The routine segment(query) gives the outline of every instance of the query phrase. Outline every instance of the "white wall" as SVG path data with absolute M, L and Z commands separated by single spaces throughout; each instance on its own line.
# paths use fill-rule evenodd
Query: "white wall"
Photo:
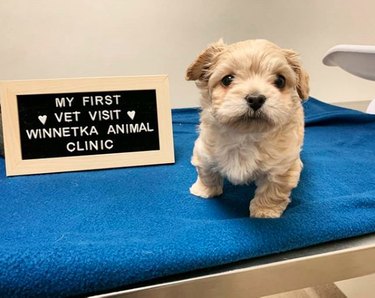
M 98 76 L 169 74 L 172 103 L 174 107 L 194 106 L 198 104 L 198 93 L 193 83 L 184 81 L 184 73 L 187 66 L 206 45 L 222 37 L 227 43 L 254 38 L 267 38 L 286 48 L 292 48 L 300 52 L 306 68 L 311 75 L 311 95 L 328 102 L 341 101 L 364 100 L 375 98 L 375 83 L 355 77 L 337 68 L 326 67 L 320 62 L 324 54 L 332 45 L 343 43 L 364 44 L 375 44 L 375 1 L 369 0 L 314 0 L 214 0 L 210 1 L 186 0 L 24 0 L 0 0 L 0 79 L 23 79 Z

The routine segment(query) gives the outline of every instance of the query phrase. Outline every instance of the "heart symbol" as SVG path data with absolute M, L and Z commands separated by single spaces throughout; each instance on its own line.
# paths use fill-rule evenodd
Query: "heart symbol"
M 137 112 L 133 111 L 128 111 L 127 114 L 131 119 L 132 120 L 134 120 L 135 114 Z
M 47 119 L 47 115 L 41 115 L 39 116 L 38 117 L 39 121 L 44 125 L 45 125 Z

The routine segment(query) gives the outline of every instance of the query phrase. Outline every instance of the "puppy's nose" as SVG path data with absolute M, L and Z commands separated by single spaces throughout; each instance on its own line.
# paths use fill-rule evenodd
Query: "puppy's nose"
M 265 103 L 266 99 L 266 97 L 265 96 L 260 94 L 261 95 L 256 94 L 258 95 L 249 95 L 245 97 L 245 99 L 250 107 L 255 111 L 256 111 L 261 108 L 264 103 Z

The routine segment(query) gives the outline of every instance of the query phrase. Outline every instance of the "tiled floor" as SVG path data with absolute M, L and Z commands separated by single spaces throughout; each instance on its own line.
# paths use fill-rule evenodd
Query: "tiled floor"
M 371 298 L 375 297 L 375 274 L 343 281 L 337 282 L 333 284 L 320 285 L 313 287 L 282 293 L 264 297 L 262 298 L 346 298 Z
M 340 289 L 333 284 L 328 284 L 324 285 L 321 285 L 309 288 L 301 289 L 299 290 L 282 293 L 269 296 L 261 297 L 264 298 L 327 298 L 343 298 L 347 297 Z
M 335 283 L 338 288 L 347 296 L 345 297 L 354 298 L 370 298 L 375 297 L 375 274 L 371 274 L 366 276 L 338 282 Z

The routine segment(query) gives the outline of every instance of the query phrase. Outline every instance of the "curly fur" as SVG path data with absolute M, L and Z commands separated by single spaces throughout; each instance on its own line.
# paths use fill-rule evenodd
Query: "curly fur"
M 200 117 L 199 136 L 195 143 L 192 161 L 198 172 L 197 180 L 190 189 L 192 194 L 206 198 L 220 195 L 223 190 L 223 177 L 235 184 L 244 184 L 255 181 L 257 187 L 255 195 L 250 204 L 250 215 L 254 217 L 280 217 L 290 201 L 291 190 L 297 185 L 302 167 L 300 154 L 304 133 L 304 119 L 301 101 L 307 98 L 309 93 L 308 76 L 302 67 L 297 54 L 291 50 L 285 50 L 266 40 L 250 40 L 227 45 L 221 40 L 203 51 L 186 71 L 186 80 L 195 80 L 201 92 L 201 105 L 202 109 Z M 246 96 L 261 93 L 266 99 L 260 109 L 254 111 L 246 100 Z M 285 78 L 285 86 L 279 89 L 274 82 L 279 74 Z M 223 85 L 222 78 L 228 75 L 234 76 L 233 82 L 228 86 Z

